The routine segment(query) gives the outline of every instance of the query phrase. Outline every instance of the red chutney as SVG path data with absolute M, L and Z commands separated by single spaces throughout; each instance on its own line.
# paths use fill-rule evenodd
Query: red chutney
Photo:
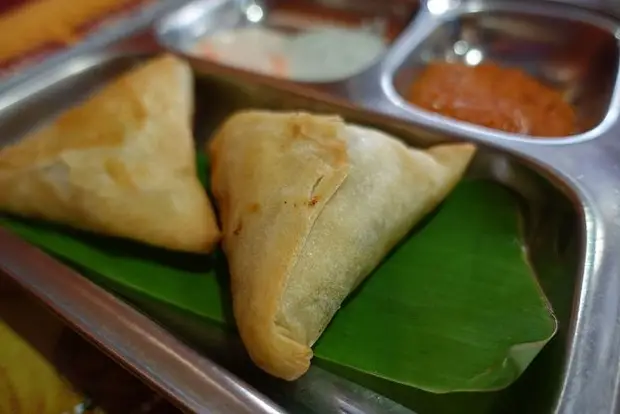
M 409 102 L 430 111 L 471 123 L 508 132 L 543 137 L 555 137 L 572 135 L 577 132 L 577 121 L 575 111 L 563 98 L 560 93 L 540 83 L 535 79 L 516 69 L 503 68 L 491 63 L 485 63 L 475 66 L 442 62 L 429 64 L 411 86 L 406 97 Z

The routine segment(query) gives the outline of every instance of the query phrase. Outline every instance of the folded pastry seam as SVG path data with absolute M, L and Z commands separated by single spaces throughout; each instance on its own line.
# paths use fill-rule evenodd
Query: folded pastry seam
M 379 131 L 347 124 L 340 118 L 299 113 L 277 113 L 265 111 L 247 111 L 231 116 L 215 134 L 209 148 L 212 165 L 212 188 L 220 211 L 223 230 L 223 247 L 229 262 L 234 313 L 241 337 L 254 362 L 272 375 L 292 381 L 307 371 L 312 357 L 311 347 L 319 337 L 344 300 L 372 271 L 401 238 L 448 194 L 464 173 L 475 151 L 471 144 L 439 145 L 425 151 L 409 148 L 398 140 Z

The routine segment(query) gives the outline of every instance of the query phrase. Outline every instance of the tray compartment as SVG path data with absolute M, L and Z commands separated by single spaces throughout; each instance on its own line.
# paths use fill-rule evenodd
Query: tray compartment
M 460 393 L 436 395 L 387 384 L 363 384 L 388 397 L 407 405 L 419 414 L 461 413 L 464 405 L 473 412 L 496 413 L 550 413 L 560 385 L 570 322 L 570 314 L 576 288 L 579 262 L 583 256 L 580 215 L 574 203 L 551 183 L 521 160 L 507 153 L 482 147 L 468 172 L 468 177 L 489 179 L 502 184 L 522 196 L 528 254 L 541 284 L 552 305 L 559 322 L 558 334 L 546 347 L 518 381 L 506 390 L 493 393 Z M 207 138 L 230 113 L 239 110 L 258 107 L 279 110 L 309 110 L 326 113 L 334 112 L 341 114 L 349 121 L 389 131 L 410 144 L 424 146 L 430 143 L 450 141 L 450 136 L 421 136 L 416 129 L 400 124 L 394 120 L 344 105 L 315 98 L 304 89 L 295 92 L 266 85 L 205 75 L 198 80 L 196 97 L 199 109 L 204 115 L 195 125 L 197 139 L 201 141 Z M 256 384 L 271 384 L 259 389 L 270 396 L 291 394 L 297 387 L 293 385 L 269 380 L 251 366 L 241 365 L 223 352 L 210 347 L 209 355 L 219 354 L 218 361 L 245 378 L 256 376 L 262 379 Z M 174 311 L 160 314 L 169 326 L 183 326 L 178 333 L 206 347 L 206 341 L 196 336 L 196 328 L 188 329 L 182 312 Z M 302 376 L 300 387 L 314 387 L 309 380 L 307 384 Z
M 203 404 L 200 408 L 217 407 L 222 408 L 221 401 L 227 401 L 232 412 L 277 413 L 270 404 L 275 401 L 296 412 L 300 408 L 309 413 L 323 413 L 336 412 L 346 400 L 350 406 L 366 412 L 392 412 L 396 414 L 407 414 L 411 411 L 378 394 L 317 368 L 300 386 L 290 387 L 259 372 L 246 357 L 244 349 L 237 336 L 205 324 L 203 320 L 194 321 L 191 314 L 184 314 L 176 309 L 148 301 L 136 307 L 142 311 L 151 312 L 150 317 L 162 322 L 176 321 L 176 334 L 188 340 L 198 349 L 209 349 L 210 360 L 216 360 L 222 366 L 228 366 L 261 386 L 265 394 L 273 395 L 276 400 L 269 400 L 262 396 L 255 397 L 255 388 L 248 389 L 246 383 L 239 381 L 238 376 L 229 377 L 223 372 L 217 372 L 222 377 L 214 378 L 207 368 L 200 375 L 215 383 L 222 394 L 213 399 L 214 404 Z M 92 53 L 80 59 L 74 59 L 47 72 L 44 76 L 34 79 L 28 90 L 23 90 L 0 115 L 0 133 L 5 138 L 0 143 L 0 147 L 11 144 L 36 127 L 52 120 L 65 109 L 77 104 L 118 76 L 152 56 L 143 52 L 132 53 Z M 114 324 L 118 323 L 128 330 L 139 326 L 140 338 L 155 347 L 174 339 L 170 336 L 162 338 L 161 331 L 144 335 L 144 319 L 137 325 L 126 314 L 126 305 L 110 296 L 108 292 L 81 279 L 78 284 L 73 284 L 75 291 L 68 294 L 72 299 L 55 302 L 46 298 L 46 304 L 67 319 L 70 325 L 82 330 L 83 328 L 74 324 L 74 318 L 84 319 L 80 311 L 68 316 L 64 313 L 63 305 L 68 304 L 72 310 L 85 306 L 99 318 L 93 326 L 110 325 L 108 329 L 115 329 Z M 84 334 L 117 358 L 129 351 L 134 351 L 129 360 L 121 358 L 120 362 L 142 378 L 152 380 L 151 369 L 157 369 L 169 386 L 168 370 L 176 371 L 176 367 L 165 364 L 143 370 L 135 363 L 136 359 L 153 360 L 154 355 L 144 348 L 137 350 L 125 345 L 120 352 L 107 342 L 102 343 L 87 330 Z M 196 113 L 209 115 L 221 107 L 209 99 L 210 89 L 205 90 L 197 86 Z M 113 323 L 91 305 L 98 302 L 107 309 L 113 309 L 123 317 L 115 318 Z M 204 137 L 205 127 L 213 122 L 208 117 L 196 116 L 196 136 Z M 165 391 L 174 403 L 181 394 L 186 394 L 186 389 L 177 389 L 177 394 L 170 394 Z M 185 360 L 183 365 L 192 366 L 198 371 L 205 368 Z M 62 283 L 52 282 L 57 289 L 66 290 L 61 286 L 69 280 L 65 276 Z M 82 274 L 96 283 L 97 278 L 82 270 Z M 181 355 L 173 354 L 180 361 L 186 352 L 180 351 Z M 57 261 L 34 249 L 37 254 L 43 254 L 47 260 Z M 179 350 L 171 347 L 166 350 L 171 354 Z M 152 326 L 159 331 L 159 323 L 153 322 Z M 196 139 L 202 150 L 203 141 Z M 238 411 L 243 403 L 246 411 Z M 73 306 L 72 301 L 78 302 L 81 306 Z M 55 289 L 46 289 L 39 283 L 44 290 L 54 292 Z M 50 272 L 58 271 L 47 265 Z M 122 296 L 123 291 L 112 292 Z M 211 399 L 208 392 L 203 398 Z M 0 269 L 4 268 L 0 257 Z M 239 399 L 238 392 L 245 395 Z M 16 251 L 21 246 L 12 246 Z M 0 239 L 4 231 L 0 228 Z M 5 247 L 10 242 L 2 242 Z
M 504 391 L 495 393 L 434 395 L 423 393 L 411 397 L 411 390 L 394 387 L 375 387 L 376 391 L 410 406 L 421 414 L 461 412 L 464 403 L 474 412 L 502 413 L 509 412 L 549 413 L 561 379 L 561 369 L 565 361 L 564 350 L 577 269 L 577 260 L 582 257 L 582 240 L 578 230 L 582 227 L 576 207 L 548 181 L 516 158 L 508 154 L 482 148 L 471 168 L 470 176 L 484 177 L 502 183 L 521 195 L 525 207 L 528 249 L 538 275 L 559 319 L 560 332 L 515 385 Z M 349 404 L 369 412 L 382 412 L 393 403 L 326 372 L 319 367 L 313 367 L 309 374 L 296 383 L 285 383 L 268 378 L 249 364 L 236 338 L 216 329 L 212 330 L 194 318 L 178 309 L 158 303 L 141 301 L 130 293 L 116 290 L 124 297 L 198 348 L 207 350 L 207 355 L 226 367 L 293 412 L 299 409 L 333 413 L 342 402 L 342 396 L 349 396 Z M 304 94 L 270 87 L 266 85 L 237 82 L 216 77 L 202 76 L 196 83 L 196 115 L 195 128 L 197 140 L 200 145 L 220 121 L 233 111 L 250 107 L 278 109 L 305 109 L 343 114 L 348 120 L 381 128 L 397 134 L 409 142 L 420 143 L 418 136 L 404 126 L 392 124 L 387 118 L 367 116 L 365 112 L 335 102 L 323 101 Z M 0 128 L 1 135 L 15 137 L 20 129 L 25 131 L 24 119 L 51 119 L 56 109 L 49 102 L 61 102 L 66 106 L 79 101 L 92 91 L 140 60 L 140 56 L 115 55 L 102 53 L 68 63 L 55 69 L 55 82 L 33 91 L 15 104 L 4 116 Z M 31 114 L 26 118 L 20 118 L 21 114 Z M 312 400 L 313 408 L 305 405 Z M 439 140 L 450 140 L 445 136 Z
M 389 39 L 393 40 L 405 27 L 418 10 L 418 2 L 413 0 L 393 0 L 382 2 L 373 0 L 360 2 L 351 0 L 338 1 L 316 0 L 296 0 L 292 1 L 272 0 L 263 1 L 247 0 L 195 0 L 164 17 L 157 26 L 157 37 L 168 46 L 175 49 L 188 51 L 200 39 L 221 30 L 238 28 L 254 24 L 258 24 L 287 31 L 296 31 L 317 24 L 343 25 L 348 27 L 369 26 L 382 33 Z
M 381 2 L 375 0 L 367 1 L 355 1 L 351 0 L 337 1 L 299 0 L 292 1 L 272 0 L 263 1 L 245 0 L 195 0 L 164 17 L 156 26 L 155 32 L 159 43 L 176 52 L 218 65 L 227 66 L 223 63 L 216 63 L 203 56 L 197 49 L 201 41 L 218 32 L 234 29 L 262 26 L 285 34 L 294 33 L 321 26 L 332 26 L 344 28 L 362 28 L 383 38 L 384 43 L 389 44 L 402 32 L 418 9 L 417 1 L 407 0 L 393 0 Z
M 431 61 L 461 62 L 470 65 L 476 65 L 484 61 L 491 61 L 503 66 L 518 68 L 561 93 L 577 112 L 579 132 L 583 133 L 597 127 L 611 111 L 611 99 L 613 92 L 618 89 L 617 78 L 619 55 L 617 40 L 615 36 L 616 24 L 601 16 L 555 4 L 526 4 L 503 1 L 490 3 L 465 2 L 457 8 L 440 10 L 430 2 L 427 10 L 418 22 L 419 27 L 424 26 L 424 33 L 408 40 L 412 47 L 403 46 L 403 50 L 408 49 L 400 59 L 394 74 L 393 86 L 400 97 L 405 96 L 409 87 L 423 68 Z M 408 104 L 414 110 L 420 110 L 413 105 Z

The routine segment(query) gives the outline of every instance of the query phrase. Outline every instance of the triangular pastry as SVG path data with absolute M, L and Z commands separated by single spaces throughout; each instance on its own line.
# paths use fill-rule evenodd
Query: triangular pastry
M 213 209 L 205 191 L 197 177 L 195 151 L 192 133 L 193 97 L 193 75 L 188 64 L 171 56 L 164 56 L 152 60 L 111 82 L 82 104 L 69 110 L 52 122 L 14 144 L 0 150 L 0 209 L 17 215 L 47 220 L 102 234 L 127 238 L 174 250 L 197 252 L 211 251 L 217 243 L 220 235 Z
M 311 347 L 319 337 L 344 300 L 412 227 L 441 202 L 463 175 L 475 151 L 475 146 L 468 144 L 438 145 L 427 150 L 416 150 L 379 131 L 346 124 L 339 117 L 315 116 L 304 113 L 280 113 L 251 111 L 237 114 L 227 120 L 215 135 L 210 145 L 212 168 L 212 188 L 220 211 L 223 230 L 223 246 L 229 265 L 235 318 L 242 339 L 255 364 L 275 376 L 292 381 L 307 371 L 312 355 Z

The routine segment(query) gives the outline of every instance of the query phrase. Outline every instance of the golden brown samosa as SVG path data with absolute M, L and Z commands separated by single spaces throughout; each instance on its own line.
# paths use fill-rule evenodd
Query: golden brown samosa
M 193 98 L 193 74 L 186 63 L 171 56 L 164 56 L 152 60 L 115 80 L 82 104 L 67 111 L 54 121 L 14 144 L 0 150 L 0 209 L 18 215 L 57 222 L 98 233 L 132 239 L 153 245 L 180 251 L 208 252 L 218 243 L 220 234 L 213 209 L 203 187 L 197 177 L 195 153 L 192 132 Z
M 461 178 L 475 151 L 470 144 L 439 145 L 425 151 L 408 148 L 401 142 L 379 131 L 346 124 L 336 116 L 316 116 L 305 113 L 280 113 L 251 111 L 237 114 L 227 120 L 215 135 L 210 145 L 212 168 L 212 188 L 220 211 L 223 230 L 223 245 L 230 269 L 234 314 L 242 340 L 254 362 L 272 375 L 289 380 L 295 379 L 307 371 L 312 355 L 311 348 L 344 300 L 408 231 L 443 199 Z

